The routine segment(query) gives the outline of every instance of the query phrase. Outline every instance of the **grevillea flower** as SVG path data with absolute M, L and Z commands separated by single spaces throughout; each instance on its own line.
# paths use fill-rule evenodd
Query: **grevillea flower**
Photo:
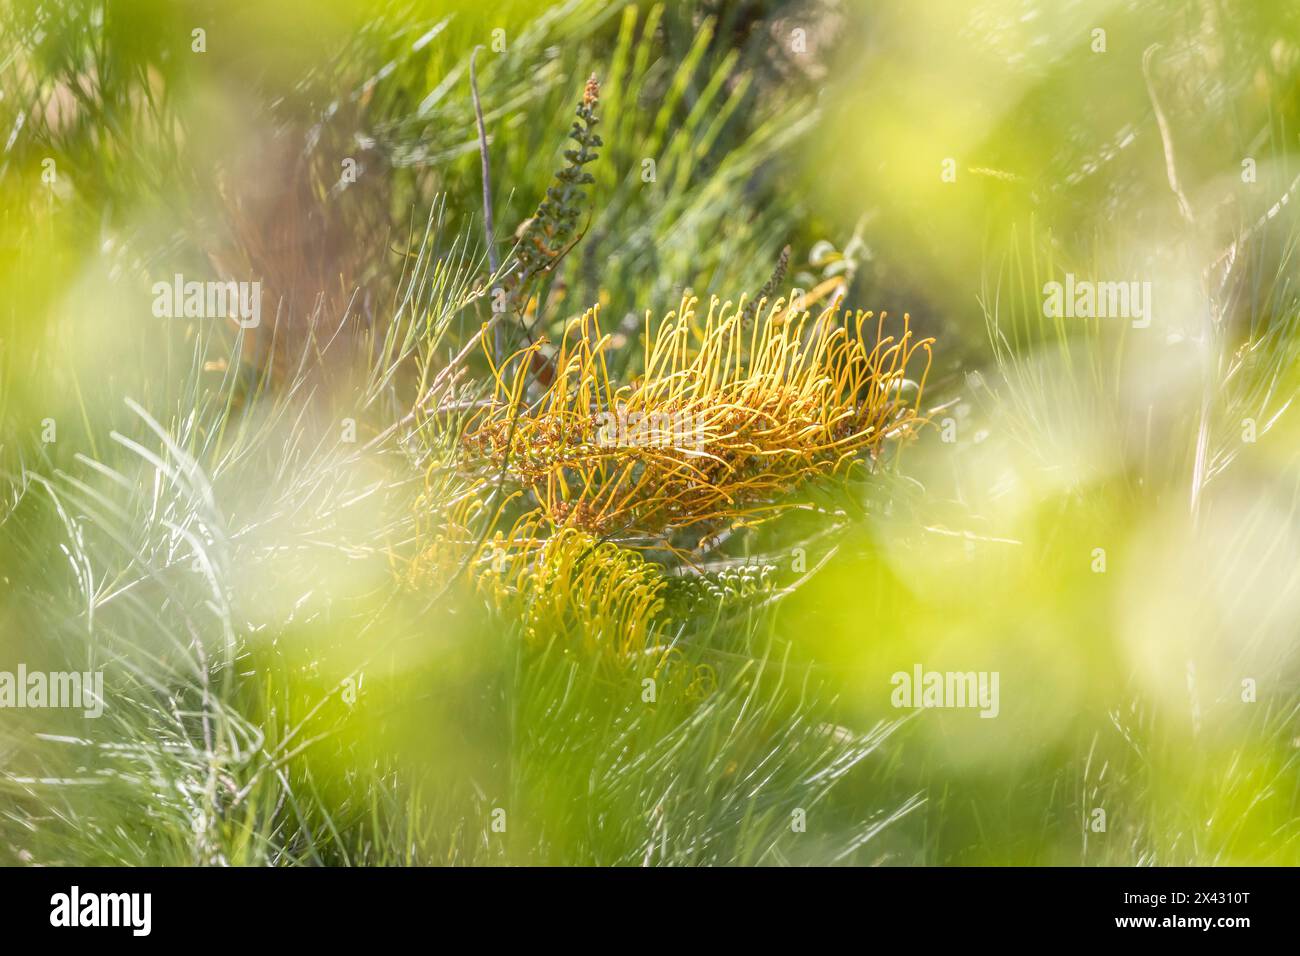
M 596 658 L 622 662 L 644 653 L 665 653 L 658 647 L 659 627 L 655 621 L 663 607 L 667 582 L 661 572 L 638 553 L 568 527 L 545 537 L 542 529 L 545 519 L 536 509 L 519 517 L 507 532 L 499 530 L 511 498 L 492 510 L 478 494 L 470 493 L 443 509 L 422 537 L 430 544 L 411 562 L 406 583 L 415 588 L 443 588 L 464 570 L 470 585 L 496 609 L 522 621 L 524 641 L 535 648 L 555 641 Z
M 495 371 L 495 399 L 470 423 L 462 442 L 469 457 L 505 470 L 536 499 L 543 515 L 556 527 L 576 529 L 602 536 L 648 536 L 662 542 L 679 529 L 705 529 L 717 522 L 754 523 L 781 511 L 786 494 L 807 478 L 838 472 L 877 453 L 886 438 L 908 436 L 919 423 L 919 404 L 929 366 L 931 340 L 914 338 L 907 314 L 897 335 L 885 335 L 887 315 L 860 311 L 842 315 L 837 305 L 813 315 L 789 308 L 783 299 L 759 305 L 755 319 L 748 322 L 745 307 L 713 299 L 705 316 L 696 315 L 696 298 L 689 297 L 655 329 L 646 328 L 641 374 L 621 386 L 612 382 L 606 357 L 610 338 L 600 333 L 596 308 L 570 323 L 555 354 L 555 378 L 538 402 L 526 401 L 528 373 L 540 342 L 519 351 Z M 925 364 L 913 394 L 905 397 L 906 373 L 918 351 Z
M 530 560 L 512 561 L 504 573 L 511 581 L 522 607 L 526 641 L 536 644 L 553 639 L 576 643 L 588 654 L 606 654 L 621 659 L 653 649 L 658 643 L 658 627 L 654 620 L 663 606 L 664 579 L 659 570 L 636 553 L 609 542 L 601 542 L 589 534 L 565 528 L 548 539 Z

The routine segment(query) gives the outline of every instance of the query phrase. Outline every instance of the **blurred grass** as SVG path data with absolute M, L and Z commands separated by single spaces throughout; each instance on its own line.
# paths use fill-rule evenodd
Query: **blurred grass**
M 11 864 L 1294 864 L 1300 859 L 1297 694 L 1297 296 L 1294 284 L 1300 49 L 1294 4 L 950 1 L 901 8 L 859 3 L 381 3 L 72 3 L 9 2 L 0 31 L 0 668 L 105 669 L 110 704 L 99 722 L 56 711 L 0 713 L 0 861 Z M 425 535 L 467 492 L 454 476 L 460 415 L 428 416 L 427 400 L 478 402 L 489 384 L 477 349 L 451 394 L 439 376 L 490 313 L 468 58 L 477 44 L 501 257 L 563 163 L 563 136 L 586 76 L 600 77 L 603 145 L 582 240 L 539 289 L 536 327 L 553 334 L 595 302 L 630 375 L 643 315 L 675 309 L 685 290 L 731 296 L 760 289 L 791 242 L 790 286 L 840 273 L 851 304 L 909 312 L 941 338 L 930 428 L 902 455 L 790 494 L 800 508 L 773 526 L 729 532 L 699 567 L 663 566 L 669 600 L 657 626 L 673 653 L 616 670 L 592 666 L 564 632 L 525 639 L 521 618 L 492 609 L 467 575 L 438 588 L 408 589 L 403 572 Z M 149 318 L 150 284 L 173 274 L 260 277 L 273 304 L 257 331 Z M 1068 272 L 1104 280 L 1151 279 L 1157 291 L 1153 325 L 1043 318 L 1042 286 Z M 890 674 L 925 668 L 1001 672 L 1002 713 L 901 712 L 889 706 Z M 207 53 L 190 51 L 194 28 L 206 28 Z M 1170 155 L 1192 219 L 1170 186 Z

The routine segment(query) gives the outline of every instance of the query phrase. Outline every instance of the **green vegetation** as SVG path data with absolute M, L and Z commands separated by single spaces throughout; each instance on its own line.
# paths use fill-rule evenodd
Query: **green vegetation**
M 105 709 L 0 706 L 0 863 L 15 865 L 1295 864 L 1300 861 L 1300 426 L 1300 290 L 1293 281 L 1300 228 L 1300 13 L 1290 4 L 1054 3 L 654 2 L 290 2 L 219 7 L 170 0 L 6 0 L 0 32 L 0 671 L 103 672 Z M 998 674 L 996 706 L 897 707 L 894 676 Z M 166 317 L 157 297 L 179 277 L 258 297 L 258 318 L 182 294 Z

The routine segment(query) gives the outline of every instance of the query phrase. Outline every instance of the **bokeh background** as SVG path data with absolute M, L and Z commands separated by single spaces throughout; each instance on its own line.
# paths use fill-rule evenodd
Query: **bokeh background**
M 1300 568 L 1299 291 L 1293 281 L 1300 195 L 1300 8 L 1283 0 L 804 2 L 238 2 L 7 2 L 0 46 L 0 669 L 104 669 L 108 710 L 97 722 L 63 711 L 0 711 L 0 860 L 10 864 L 1293 864 L 1300 860 Z M 602 146 L 579 239 L 526 314 L 532 329 L 552 337 L 594 303 L 625 373 L 638 365 L 642 322 L 676 308 L 684 295 L 752 296 L 768 283 L 899 315 L 937 341 L 922 404 L 928 424 L 880 468 L 789 489 L 792 513 L 721 541 L 657 621 L 674 668 L 608 667 L 566 646 L 566 635 L 600 621 L 557 619 L 542 652 L 474 587 L 410 587 L 432 513 L 453 506 L 456 420 L 415 414 L 423 390 L 449 368 L 467 402 L 491 389 L 485 355 L 453 359 L 492 312 L 479 290 L 490 272 L 470 70 L 474 62 L 489 146 L 495 254 L 503 259 L 564 161 L 565 137 L 588 75 L 599 77 Z M 260 327 L 154 318 L 151 286 L 176 274 L 262 282 Z M 889 677 L 914 667 L 1000 673 L 1000 714 L 896 709 Z M 1043 287 L 1065 278 L 1151 283 L 1150 322 L 1045 316 Z M 641 698 L 648 673 L 661 680 L 656 701 Z

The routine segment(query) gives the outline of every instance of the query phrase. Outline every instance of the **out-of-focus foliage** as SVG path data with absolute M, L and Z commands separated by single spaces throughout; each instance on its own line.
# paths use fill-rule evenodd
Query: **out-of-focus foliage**
M 210 4 L 184 0 L 9 0 L 0 33 L 0 668 L 104 670 L 105 716 L 58 710 L 0 710 L 0 862 L 31 864 L 1296 863 L 1300 858 L 1297 470 L 1300 304 L 1294 282 L 1300 175 L 1300 13 L 1291 2 L 960 0 L 904 5 L 836 0 L 437 2 Z M 914 669 L 1001 674 L 999 714 L 895 708 L 890 677 Z M 156 314 L 154 285 L 175 277 L 260 283 L 261 323 Z M 1141 315 L 1068 318 L 1044 311 L 1045 288 L 1067 279 L 1151 284 Z M 486 233 L 471 57 L 486 129 L 494 231 Z

